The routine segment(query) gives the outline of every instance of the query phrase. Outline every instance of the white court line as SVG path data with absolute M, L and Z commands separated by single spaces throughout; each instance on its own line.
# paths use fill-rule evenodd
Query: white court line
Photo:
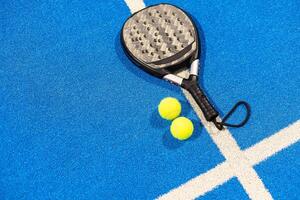
M 250 147 L 244 151 L 245 155 L 248 159 L 251 164 L 255 165 L 261 162 L 267 158 L 277 153 L 283 149 L 299 141 L 300 139 L 300 120 L 297 121 L 291 125 L 283 129 L 277 133 L 263 140 L 251 147 Z
M 190 180 L 186 183 L 182 185 L 177 188 L 172 190 L 168 193 L 164 195 L 159 197 L 160 200 L 177 199 L 193 199 L 202 195 L 212 190 L 216 187 L 223 184 L 234 176 L 234 171 L 231 167 L 229 163 L 225 161 L 214 168 Z
M 196 177 L 178 187 L 163 195 L 158 198 L 162 200 L 173 199 L 193 199 L 203 195 L 236 176 L 235 169 L 231 168 L 232 161 L 227 160 L 207 172 Z M 271 136 L 265 139 L 251 147 L 242 152 L 246 158 L 247 158 L 252 165 L 256 165 L 279 152 L 280 151 L 297 142 L 300 140 L 300 119 L 294 123 L 286 128 L 283 129 Z M 238 164 L 240 162 L 236 160 Z
M 251 199 L 255 199 L 259 200 L 263 199 L 265 200 L 272 199 L 271 195 L 254 169 L 249 161 L 245 157 L 234 138 L 232 136 L 228 129 L 221 131 L 216 128 L 213 124 L 206 121 L 201 110 L 192 97 L 186 90 L 182 89 L 183 93 L 189 101 L 197 115 L 200 119 L 209 134 L 225 158 L 229 161 L 230 165 L 233 169 L 235 171 L 235 175 L 238 179 L 248 195 Z
M 220 131 L 205 120 L 201 111 L 194 101 L 190 94 L 183 89 L 183 92 L 189 101 L 207 130 L 207 131 L 226 159 L 226 161 L 210 171 L 195 178 L 166 194 L 160 197 L 162 198 L 171 199 L 180 199 L 180 194 L 183 199 L 195 198 L 202 195 L 230 179 L 230 177 L 236 176 L 251 199 L 272 199 L 271 195 L 253 168 L 252 164 L 246 156 L 240 149 L 237 143 L 228 130 Z M 142 0 L 125 0 L 132 13 L 144 8 L 145 6 Z M 199 182 L 198 178 L 205 181 L 203 183 Z M 265 155 L 271 155 L 270 153 Z
M 134 13 L 146 7 L 145 6 L 145 5 L 143 0 L 125 0 L 125 1 L 131 12 L 132 13 Z

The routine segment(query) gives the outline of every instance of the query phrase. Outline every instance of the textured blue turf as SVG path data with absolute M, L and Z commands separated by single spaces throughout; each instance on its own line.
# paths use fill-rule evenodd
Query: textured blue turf
M 255 167 L 256 170 L 273 196 L 275 200 L 276 199 L 289 199 L 295 200 L 299 199 L 300 172 L 299 167 L 300 169 L 300 159 L 299 155 L 300 149 L 300 143 L 296 143 L 292 148 L 289 148 L 278 154 L 265 161 L 259 165 Z
M 37 1 L 5 1 L 0 5 L 0 134 L 0 199 L 151 199 L 167 191 L 212 168 L 224 159 L 202 126 L 181 93 L 180 89 L 152 77 L 136 68 L 125 56 L 119 43 L 119 32 L 123 23 L 130 14 L 129 9 L 123 1 Z M 253 113 L 249 124 L 241 129 L 232 129 L 233 134 L 242 149 L 248 147 L 300 118 L 300 59 L 299 28 L 300 20 L 299 5 L 296 0 L 239 2 L 174 0 L 168 1 L 184 8 L 197 19 L 205 35 L 204 42 L 205 57 L 202 80 L 206 91 L 220 110 L 226 112 L 240 98 L 247 100 L 252 106 Z M 266 185 L 276 197 L 300 195 L 299 189 L 294 186 L 299 183 L 299 178 L 287 178 L 299 173 L 299 159 L 293 159 L 299 152 L 299 145 L 291 147 L 278 157 L 257 166 L 258 172 L 266 181 Z M 183 115 L 191 118 L 196 126 L 196 134 L 188 142 L 178 142 L 171 138 L 168 132 L 169 123 L 160 119 L 157 114 L 156 108 L 160 100 L 168 95 L 179 98 L 183 105 Z M 234 179 L 218 189 L 207 194 L 207 198 L 221 198 L 234 187 L 234 197 L 242 199 L 247 197 L 238 182 Z M 267 169 L 285 166 L 285 170 L 276 173 Z M 160 2 L 147 0 L 147 5 Z
M 244 191 L 242 187 L 238 181 L 237 178 L 234 178 L 232 179 L 220 187 L 208 193 L 203 197 L 200 197 L 196 199 L 199 200 L 213 200 L 218 199 L 227 200 L 231 200 L 248 199 L 248 197 L 246 193 Z

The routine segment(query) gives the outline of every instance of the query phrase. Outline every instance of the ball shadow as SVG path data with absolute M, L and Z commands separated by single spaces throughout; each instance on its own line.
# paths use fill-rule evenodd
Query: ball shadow
M 182 110 L 180 115 L 182 116 L 186 116 L 191 112 L 192 108 L 189 103 L 185 100 L 179 100 L 180 104 L 181 104 Z
M 157 109 L 156 109 L 151 113 L 150 120 L 150 125 L 154 128 L 164 128 L 170 126 L 171 122 L 160 117 Z
M 150 125 L 154 128 L 164 128 L 171 125 L 171 121 L 166 120 L 161 117 L 158 112 L 158 109 L 154 109 L 150 116 Z M 179 100 L 179 101 L 181 104 L 182 110 L 180 116 L 186 116 L 190 113 L 192 108 L 191 107 L 189 103 L 183 100 Z
M 190 120 L 193 122 L 194 127 L 194 131 L 190 139 L 189 140 L 193 141 L 200 137 L 201 133 L 202 135 L 203 125 L 202 126 L 201 121 L 198 119 L 199 120 L 193 119 Z
M 165 132 L 162 137 L 162 142 L 165 147 L 170 150 L 178 149 L 186 143 L 192 142 L 198 138 L 199 138 L 202 133 L 202 129 L 203 127 L 200 122 L 200 120 L 196 120 L 192 119 L 191 121 L 193 122 L 194 126 L 194 130 L 193 134 L 189 139 L 182 141 L 175 139 L 171 134 L 169 129 L 165 131 Z
M 171 134 L 169 129 L 167 130 L 166 130 L 162 137 L 162 142 L 165 147 L 170 150 L 178 149 L 180 147 L 185 143 L 185 141 L 181 141 L 174 138 Z

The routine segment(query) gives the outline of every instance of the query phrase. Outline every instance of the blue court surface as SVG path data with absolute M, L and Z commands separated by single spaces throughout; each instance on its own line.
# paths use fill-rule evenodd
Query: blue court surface
M 232 166 L 223 153 L 232 147 L 219 146 L 201 122 L 180 89 L 175 86 L 146 74 L 129 61 L 121 47 L 119 36 L 122 25 L 131 14 L 130 8 L 161 3 L 157 0 L 131 1 L 116 0 L 112 1 L 95 0 L 55 1 L 43 1 L 3 0 L 0 4 L 0 153 L 0 199 L 152 199 L 160 197 L 171 198 L 177 191 L 183 199 L 195 198 L 200 199 L 300 199 L 300 146 L 298 142 L 300 137 L 300 4 L 298 0 L 235 1 L 171 0 L 165 1 L 185 9 L 196 19 L 204 35 L 201 39 L 203 47 L 201 71 L 203 87 L 223 115 L 240 99 L 248 101 L 252 108 L 252 116 L 247 125 L 238 129 L 230 129 L 226 134 L 221 132 L 214 135 L 231 135 L 242 152 L 251 173 L 238 174 L 239 166 L 233 169 L 233 174 L 229 175 Z M 161 99 L 168 96 L 179 98 L 183 107 L 182 115 L 192 119 L 196 130 L 190 140 L 179 142 L 171 137 L 169 131 L 170 122 L 162 120 L 157 114 L 157 106 Z M 198 177 L 202 184 L 188 185 L 194 177 Z M 210 174 L 208 170 L 219 170 L 220 174 Z M 209 179 L 203 178 L 205 173 Z

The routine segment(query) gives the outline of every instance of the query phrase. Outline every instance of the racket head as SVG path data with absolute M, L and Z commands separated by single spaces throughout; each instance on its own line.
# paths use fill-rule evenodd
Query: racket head
M 124 23 L 121 33 L 121 42 L 126 53 L 131 59 L 135 63 L 145 71 L 157 77 L 163 78 L 165 75 L 172 74 L 172 72 L 189 67 L 192 62 L 197 59 L 200 53 L 200 47 L 197 29 L 191 17 L 183 10 L 171 4 L 158 4 L 143 9 L 135 13 Z

